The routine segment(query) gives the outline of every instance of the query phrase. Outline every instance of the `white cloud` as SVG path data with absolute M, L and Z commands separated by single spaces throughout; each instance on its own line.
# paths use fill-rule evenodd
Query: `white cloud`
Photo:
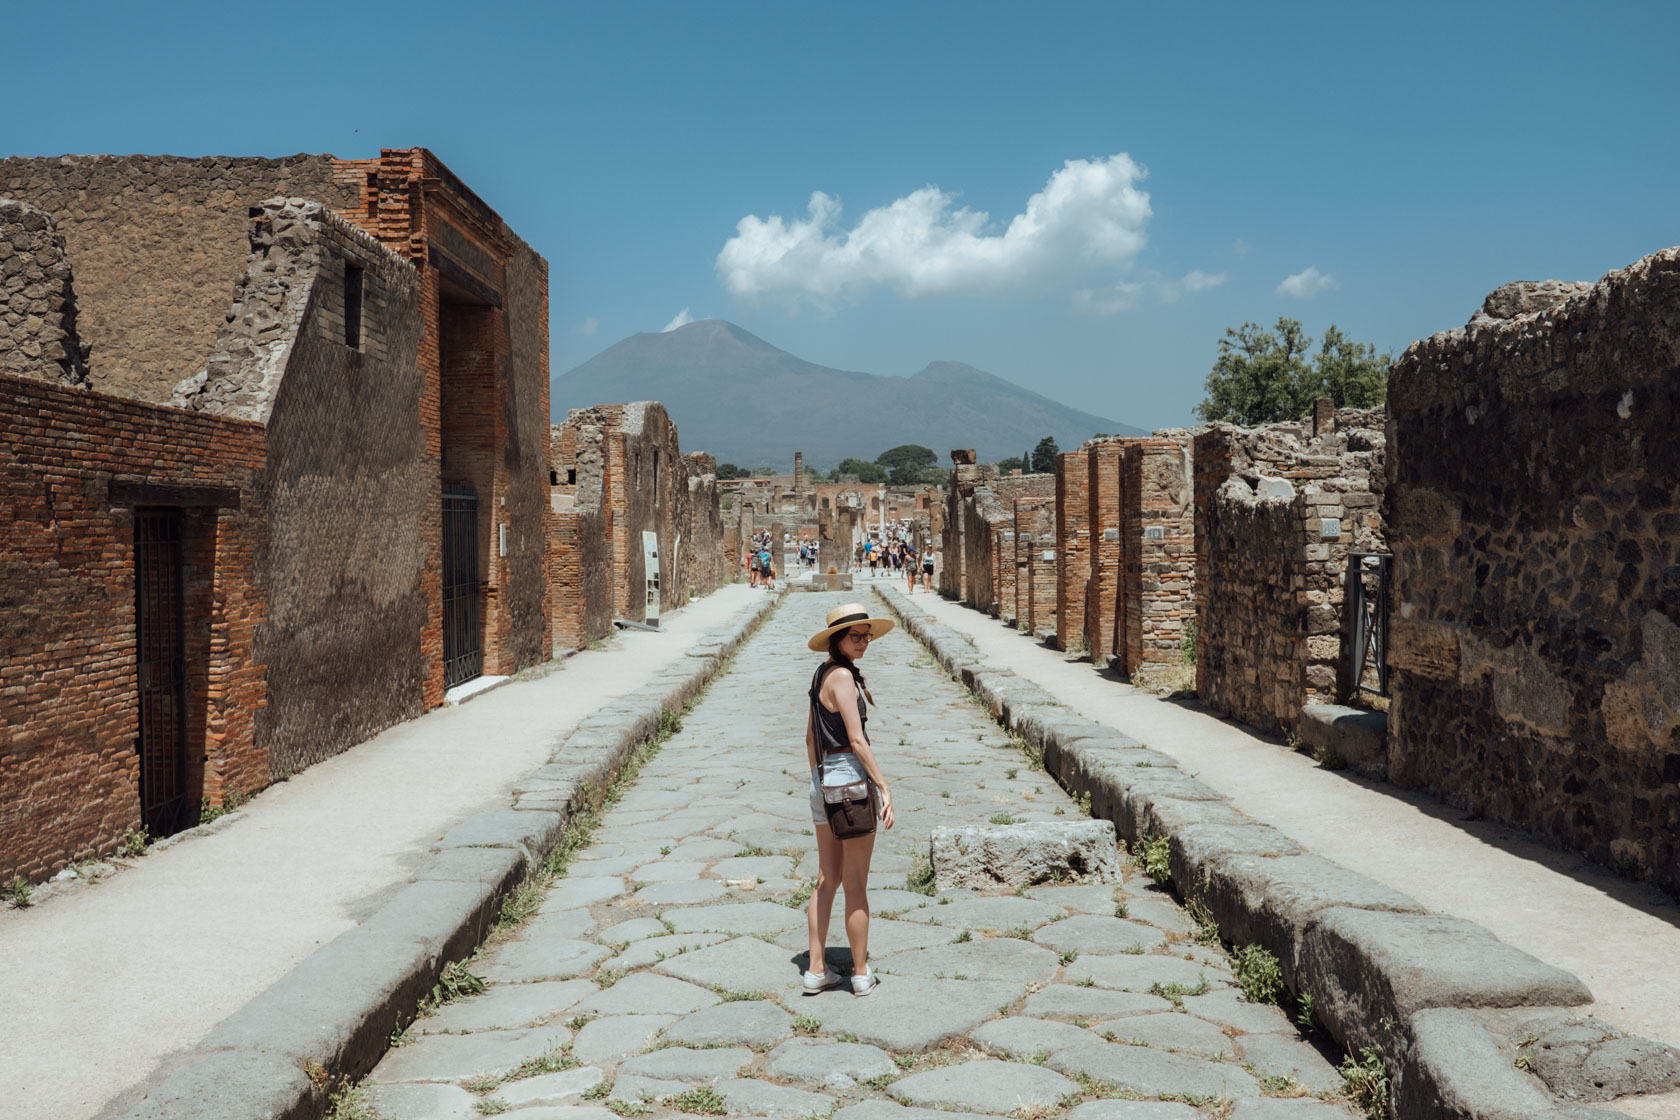
M 1065 286 L 1094 269 L 1126 269 L 1145 246 L 1150 196 L 1137 187 L 1147 172 L 1123 152 L 1100 160 L 1068 160 L 999 232 L 987 213 L 958 206 L 954 195 L 932 184 L 863 214 L 849 230 L 840 226 L 841 202 L 820 190 L 812 194 L 806 218 L 744 216 L 716 259 L 716 270 L 725 287 L 740 300 L 784 299 L 797 306 L 803 300 L 825 309 L 875 288 L 888 288 L 910 298 L 1050 288 Z
M 1176 302 L 1184 295 L 1197 293 L 1217 287 L 1225 282 L 1229 273 L 1210 274 L 1195 269 L 1175 281 L 1150 272 L 1140 280 L 1123 280 L 1101 290 L 1081 289 L 1072 293 L 1071 306 L 1076 313 L 1103 316 L 1117 314 L 1131 309 L 1148 293 L 1153 292 L 1164 305 Z
M 572 327 L 573 333 L 585 336 L 592 336 L 597 333 L 600 323 L 599 319 L 594 316 L 590 316 Z
M 1286 277 L 1278 286 L 1275 291 L 1277 295 L 1304 300 L 1309 300 L 1322 291 L 1340 288 L 1339 282 L 1332 274 L 1323 274 L 1315 267 L 1309 267 L 1303 271 Z
M 689 307 L 684 307 L 661 329 L 660 333 L 667 333 L 693 322 L 694 318 Z

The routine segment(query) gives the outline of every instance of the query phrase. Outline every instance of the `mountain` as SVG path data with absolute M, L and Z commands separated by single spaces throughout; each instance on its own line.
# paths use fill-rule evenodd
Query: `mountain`
M 950 448 L 975 448 L 983 462 L 1023 454 L 1048 433 L 1064 449 L 1072 449 L 1097 432 L 1142 435 L 1144 431 L 1071 408 L 959 361 L 937 361 L 908 378 L 834 369 L 805 361 L 724 320 L 700 320 L 667 332 L 633 334 L 551 382 L 551 409 L 561 419 L 569 409 L 603 403 L 648 399 L 662 402 L 678 426 L 683 449 L 711 451 L 721 462 L 788 467 L 797 449 L 812 466 L 829 467 L 848 457 L 870 458 L 900 444 L 915 443 L 933 448 L 944 462 Z

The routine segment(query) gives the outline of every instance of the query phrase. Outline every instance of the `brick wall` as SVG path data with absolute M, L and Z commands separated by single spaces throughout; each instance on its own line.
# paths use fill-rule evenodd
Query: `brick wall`
M 1196 616 L 1195 524 L 1190 439 L 1184 438 L 1129 439 L 1123 443 L 1118 488 L 1122 504 L 1119 531 L 1124 572 L 1121 578 L 1116 624 L 1117 649 L 1123 672 L 1135 673 L 1153 664 L 1178 664 L 1187 626 Z
M 133 508 L 155 504 L 184 508 L 185 594 L 191 613 L 186 625 L 189 799 L 219 802 L 226 789 L 254 790 L 267 782 L 267 766 L 252 725 L 265 700 L 263 673 L 250 652 L 267 604 L 252 572 L 264 527 L 254 476 L 263 463 L 264 433 L 259 426 L 0 375 L 0 877 L 45 878 L 73 860 L 112 852 L 124 830 L 140 824 Z
M 1338 412 L 1336 429 L 1315 437 L 1310 424 L 1281 424 L 1255 430 L 1215 424 L 1194 437 L 1194 570 L 1198 651 L 1197 686 L 1202 701 L 1215 710 L 1267 729 L 1292 731 L 1304 704 L 1337 699 L 1343 639 L 1342 601 L 1347 552 L 1383 548 L 1382 524 L 1376 510 L 1383 484 L 1381 413 Z
M 1016 580 L 1014 617 L 1017 627 L 1030 633 L 1047 627 L 1047 620 L 1053 617 L 1055 608 L 1055 536 L 1054 497 L 1018 497 L 1014 503 L 1014 517 Z
M 1083 450 L 1058 454 L 1054 478 L 1057 527 L 1057 647 L 1065 651 L 1074 649 L 1084 642 L 1083 630 L 1086 618 L 1085 597 L 1091 570 L 1089 520 L 1090 500 L 1088 487 L 1089 471 L 1088 456 Z
M 1122 602 L 1125 560 L 1121 540 L 1121 442 L 1103 441 L 1084 445 L 1087 511 L 1084 527 L 1089 539 L 1084 560 L 1087 569 L 1084 636 L 1086 647 L 1096 665 L 1104 667 L 1122 646 Z
M 248 209 L 274 196 L 310 198 L 340 209 L 356 205 L 356 193 L 335 180 L 333 158 L 321 155 L 297 155 L 281 159 L 96 155 L 0 159 L 0 196 L 29 202 L 54 216 L 75 271 L 79 337 L 91 347 L 94 386 L 104 392 L 155 401 L 166 400 L 176 382 L 200 369 L 214 346 L 228 307 L 228 293 L 246 266 Z
M 1480 815 L 1538 833 L 1627 873 L 1680 892 L 1680 433 L 1680 250 L 1667 249 L 1590 285 L 1510 285 L 1495 292 L 1469 325 L 1413 344 L 1392 369 L 1389 400 L 1392 440 L 1385 508 L 1394 555 L 1388 772 L 1393 781 L 1427 789 Z

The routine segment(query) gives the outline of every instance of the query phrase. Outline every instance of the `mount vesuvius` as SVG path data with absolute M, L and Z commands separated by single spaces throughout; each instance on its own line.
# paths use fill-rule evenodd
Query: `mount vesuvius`
M 846 457 L 870 458 L 906 442 L 932 447 L 943 459 L 950 448 L 973 447 L 983 462 L 1024 453 L 1047 434 L 1070 450 L 1097 432 L 1142 436 L 1142 430 L 1065 406 L 961 362 L 936 361 L 908 378 L 832 369 L 803 360 L 724 320 L 701 320 L 661 333 L 640 333 L 626 338 L 551 382 L 551 410 L 560 419 L 572 408 L 632 400 L 658 400 L 677 424 L 684 450 L 703 450 L 744 467 L 775 465 L 785 468 L 799 449 L 813 466 L 831 466 Z

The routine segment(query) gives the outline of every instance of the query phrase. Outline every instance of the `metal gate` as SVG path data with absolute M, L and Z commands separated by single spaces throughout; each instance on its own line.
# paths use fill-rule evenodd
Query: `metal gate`
M 478 505 L 476 491 L 469 487 L 445 487 L 442 495 L 443 509 L 442 527 L 443 627 L 446 689 L 480 676 L 483 670 L 482 630 L 479 614 L 479 574 Z
M 143 824 L 153 837 L 170 835 L 193 823 L 186 785 L 186 682 L 184 638 L 181 518 L 178 511 L 141 511 L 135 513 L 135 573 L 139 716 L 137 748 L 140 765 L 140 795 Z
M 1369 691 L 1385 697 L 1389 696 L 1389 671 L 1386 659 L 1388 640 L 1388 615 L 1387 611 L 1392 555 L 1383 553 L 1348 552 L 1345 605 L 1350 624 L 1351 642 L 1344 660 L 1344 695 L 1350 696 L 1357 690 Z

